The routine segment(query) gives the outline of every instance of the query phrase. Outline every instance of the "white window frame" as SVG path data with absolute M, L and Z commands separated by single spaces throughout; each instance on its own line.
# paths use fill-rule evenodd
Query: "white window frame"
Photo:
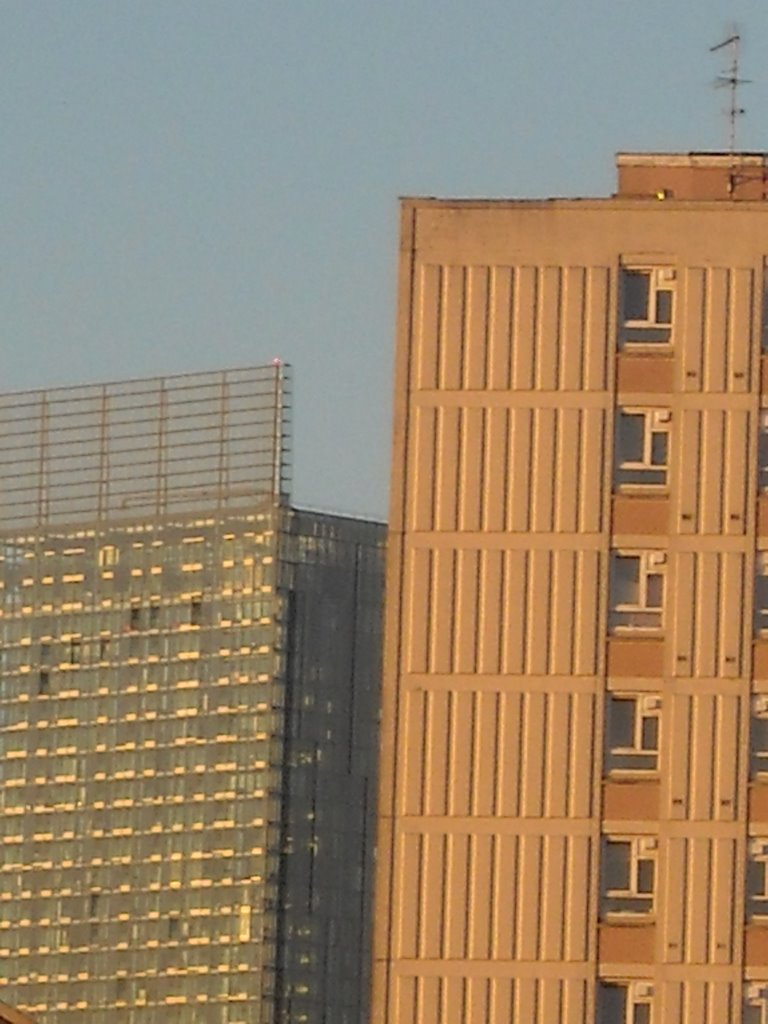
M 762 981 L 748 982 L 744 987 L 744 1007 L 757 1008 L 760 1009 L 759 1024 L 768 1024 L 768 982 Z
M 758 551 L 755 560 L 755 591 L 754 614 L 755 632 L 759 635 L 768 635 L 768 551 Z M 759 591 L 758 584 L 759 580 L 763 582 L 766 598 L 765 606 L 759 602 Z
M 611 835 L 603 835 L 603 855 L 607 864 L 608 848 L 611 844 L 629 844 L 629 880 L 626 888 L 608 889 L 604 872 L 602 886 L 602 896 L 605 920 L 647 918 L 652 917 L 655 912 L 656 898 L 656 891 L 658 883 L 658 837 L 650 835 Z M 641 864 L 648 861 L 653 863 L 653 890 L 649 893 L 640 890 L 640 874 Z M 630 905 L 622 907 L 610 907 L 611 901 L 620 901 Z M 636 903 L 638 908 L 632 909 L 632 903 Z
M 760 491 L 764 491 L 768 490 L 768 409 L 760 409 L 759 414 L 758 427 L 759 431 L 758 442 L 758 486 Z
M 748 878 L 747 893 L 750 917 L 762 919 L 768 917 L 768 837 L 750 837 L 748 844 L 748 855 L 750 864 L 759 864 L 762 869 L 762 884 L 759 891 L 754 892 L 751 888 L 752 871 L 748 872 Z
M 616 602 L 612 592 L 610 602 L 610 624 L 611 632 L 618 634 L 630 633 L 657 634 L 664 628 L 664 607 L 666 600 L 666 576 L 667 556 L 665 551 L 654 549 L 643 550 L 611 549 L 611 581 L 615 573 L 614 560 L 618 558 L 635 558 L 639 559 L 638 574 L 638 593 L 636 602 Z M 662 589 L 661 604 L 657 606 L 649 604 L 649 580 L 650 576 L 660 576 L 662 580 Z M 652 616 L 654 621 L 648 621 Z
M 654 349 L 665 348 L 671 344 L 676 302 L 676 269 L 669 265 L 625 264 L 621 266 L 620 281 L 620 289 L 621 347 L 643 346 Z M 629 318 L 625 316 L 625 278 L 626 274 L 642 274 L 648 276 L 648 307 L 644 318 Z M 658 316 L 658 296 L 660 292 L 671 292 L 671 316 L 669 322 L 659 321 Z M 660 338 L 653 335 L 667 335 Z
M 666 489 L 668 485 L 671 421 L 673 417 L 669 408 L 650 407 L 618 406 L 616 412 L 615 441 L 615 462 L 614 477 L 619 491 L 642 491 Z M 619 462 L 620 453 L 619 446 L 620 420 L 621 415 L 643 416 L 643 451 L 641 460 L 627 460 Z M 666 435 L 667 453 L 667 461 L 661 465 L 653 464 L 653 437 L 660 434 Z M 664 481 L 623 481 L 619 479 L 622 473 L 644 474 L 648 476 L 664 473 Z
M 752 697 L 752 719 L 750 729 L 750 753 L 753 776 L 768 774 L 768 736 L 765 744 L 758 744 L 754 725 L 754 721 L 765 722 L 768 728 L 768 694 L 757 694 Z
M 662 699 L 660 694 L 650 693 L 632 693 L 607 691 L 606 754 L 607 768 L 610 774 L 624 774 L 653 773 L 658 772 Z M 631 746 L 611 745 L 611 720 L 611 705 L 613 701 L 633 702 L 633 740 Z M 644 723 L 650 719 L 656 719 L 657 746 L 653 748 L 644 746 Z M 644 765 L 620 764 L 622 759 L 643 760 Z
M 638 1007 L 649 1007 L 647 1019 L 653 1024 L 654 1016 L 653 1012 L 654 986 L 650 981 L 613 979 L 600 979 L 601 988 L 615 988 L 623 990 L 625 994 L 624 1019 L 620 1021 L 610 1021 L 599 1018 L 599 1024 L 637 1024 L 638 1018 L 636 1012 Z

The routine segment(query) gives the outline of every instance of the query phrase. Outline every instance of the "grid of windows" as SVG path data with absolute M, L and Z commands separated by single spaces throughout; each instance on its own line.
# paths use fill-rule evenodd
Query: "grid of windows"
M 367 997 L 369 925 L 363 913 L 371 897 L 383 538 L 380 525 L 268 506 L 259 511 L 204 518 L 138 522 L 123 527 L 5 537 L 0 547 L 0 651 L 4 684 L 0 698 L 0 749 L 4 763 L 0 802 L 0 988 L 12 984 L 14 1002 L 53 1024 L 68 1024 L 83 1013 L 120 1008 L 126 1024 L 145 1024 L 187 1006 L 199 1024 L 255 1024 L 277 1017 L 294 1024 L 323 1015 L 350 1024 L 364 1017 Z M 318 971 L 334 984 L 316 985 Z
M 256 1024 L 277 1019 L 293 1024 L 320 1017 L 348 1024 L 367 1016 L 369 925 L 365 911 L 371 895 L 384 532 L 382 525 L 292 509 L 288 503 L 289 369 L 277 360 L 267 367 L 0 396 L 4 446 L 0 459 L 0 860 L 0 991 L 11 985 L 14 1003 L 53 1024 L 117 1014 L 128 1024 L 170 1019 L 210 1024 Z
M 46 1020 L 63 1022 L 86 1007 L 165 1007 L 204 1003 L 206 1022 L 254 1020 L 263 985 L 272 983 L 260 970 L 274 940 L 279 802 L 281 676 L 277 624 L 282 608 L 275 575 L 276 532 L 272 512 L 226 518 L 138 524 L 104 533 L 63 531 L 4 540 L 0 605 L 4 685 L 0 703 L 2 749 L 9 768 L 0 787 L 2 861 L 0 865 L 0 956 L 14 964 L 14 1001 L 34 1008 L 44 990 Z M 120 952 L 125 973 L 115 976 L 113 957 Z

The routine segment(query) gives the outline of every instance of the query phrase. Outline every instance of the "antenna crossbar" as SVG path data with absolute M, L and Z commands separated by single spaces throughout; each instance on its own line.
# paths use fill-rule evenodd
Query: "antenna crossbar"
M 710 52 L 716 52 L 728 48 L 731 56 L 730 64 L 714 81 L 715 88 L 728 88 L 730 92 L 729 105 L 724 111 L 728 121 L 728 147 L 731 160 L 731 171 L 729 192 L 733 192 L 736 177 L 737 127 L 738 119 L 745 114 L 746 110 L 739 102 L 739 85 L 748 84 L 751 80 L 739 76 L 741 34 L 734 30 L 728 37 L 710 48 Z

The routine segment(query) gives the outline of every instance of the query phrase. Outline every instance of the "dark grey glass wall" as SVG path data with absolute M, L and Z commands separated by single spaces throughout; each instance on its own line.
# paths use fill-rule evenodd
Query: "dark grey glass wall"
M 287 651 L 286 726 L 283 786 L 282 846 L 286 853 L 281 865 L 276 1019 L 284 1024 L 367 1024 L 370 977 L 371 914 L 381 642 L 383 529 L 373 524 L 304 512 L 286 514 L 281 539 L 281 572 L 287 597 L 286 635 Z

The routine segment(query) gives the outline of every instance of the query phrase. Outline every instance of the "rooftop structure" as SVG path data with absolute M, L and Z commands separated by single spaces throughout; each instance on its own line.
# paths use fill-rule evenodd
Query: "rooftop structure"
M 0 460 L 0 529 L 14 531 L 26 526 L 42 527 L 60 523 L 79 524 L 192 512 L 200 508 L 230 509 L 286 499 L 289 491 L 290 367 L 279 362 L 271 366 L 0 395 L 0 436 L 4 441 Z
M 685 154 L 621 153 L 617 155 L 618 185 L 617 195 L 621 197 L 690 200 L 707 200 L 760 201 L 768 198 L 768 153 L 697 153 Z

